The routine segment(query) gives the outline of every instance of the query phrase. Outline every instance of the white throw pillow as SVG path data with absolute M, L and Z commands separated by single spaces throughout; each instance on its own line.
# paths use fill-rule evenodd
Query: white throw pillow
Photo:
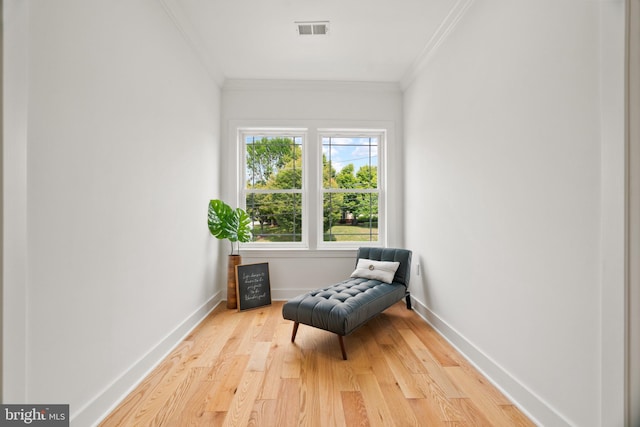
M 351 275 L 351 277 L 365 278 L 367 279 L 378 280 L 385 283 L 392 283 L 395 273 L 399 266 L 400 262 L 379 261 L 361 258 L 359 259 L 355 270 Z

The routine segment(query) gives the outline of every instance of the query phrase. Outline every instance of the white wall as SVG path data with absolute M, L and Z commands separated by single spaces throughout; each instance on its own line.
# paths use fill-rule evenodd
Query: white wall
M 237 170 L 237 128 L 249 126 L 323 128 L 379 128 L 383 126 L 389 129 L 387 136 L 387 194 L 388 246 L 402 246 L 401 210 L 402 196 L 402 94 L 398 84 L 386 83 L 290 81 L 227 80 L 223 88 L 222 103 L 222 156 L 225 160 L 221 168 L 221 180 L 224 184 L 220 197 L 232 204 L 237 204 L 236 182 Z M 353 271 L 355 264 L 355 251 L 336 250 L 332 251 L 266 251 L 241 249 L 243 263 L 260 262 L 269 262 L 272 293 L 272 299 L 288 299 L 305 291 L 343 280 Z M 313 134 L 309 134 L 309 140 L 315 141 Z M 228 250 L 228 242 L 223 249 Z
M 628 310 L 626 281 L 629 276 L 627 272 L 627 194 L 628 164 L 625 157 L 628 149 L 625 137 L 625 32 L 625 0 L 601 1 L 599 9 L 599 62 L 600 96 L 601 223 L 600 265 L 601 269 L 600 296 L 600 367 L 600 422 L 602 426 L 625 425 L 625 410 L 626 382 L 628 376 L 626 342 L 628 332 L 627 323 Z
M 27 135 L 28 41 L 28 3 L 20 0 L 5 0 L 3 4 L 3 53 L 4 57 L 3 84 L 3 201 L 3 352 L 3 402 L 12 403 L 24 402 L 26 398 L 26 318 L 25 314 L 27 269 L 26 264 L 27 215 L 26 194 Z
M 217 246 L 205 227 L 206 202 L 218 191 L 219 113 L 220 91 L 187 44 L 159 2 L 153 0 L 100 2 L 62 0 L 54 2 L 29 2 L 28 25 L 28 83 L 18 86 L 28 92 L 26 141 L 8 141 L 26 152 L 26 216 L 27 220 L 26 303 L 4 319 L 5 324 L 26 324 L 26 348 L 3 347 L 10 361 L 12 355 L 25 356 L 27 377 L 5 378 L 5 388 L 26 386 L 24 402 L 70 403 L 72 425 L 84 426 L 94 423 L 220 299 L 222 286 L 214 284 Z M 5 309 L 22 301 L 5 301 Z M 14 368 L 5 363 L 5 374 Z
M 617 167 L 616 145 L 603 147 L 601 139 L 618 132 L 602 128 L 601 85 L 619 90 L 614 73 L 602 72 L 599 28 L 617 22 L 617 10 L 603 20 L 599 4 L 583 0 L 498 2 L 476 1 L 406 92 L 405 99 L 393 85 L 303 82 L 228 82 L 223 95 L 223 116 L 220 124 L 219 93 L 157 2 L 32 2 L 5 0 L 4 186 L 4 401 L 70 403 L 74 426 L 93 424 L 214 303 L 223 297 L 224 256 L 216 269 L 212 261 L 228 249 L 210 238 L 203 221 L 208 198 L 236 196 L 227 168 L 235 162 L 231 124 L 286 125 L 314 122 L 350 126 L 382 121 L 394 124 L 394 140 L 389 148 L 390 244 L 412 248 L 424 274 L 412 276 L 411 289 L 420 310 L 538 420 L 547 425 L 600 425 L 605 352 L 600 337 L 616 324 L 599 318 L 616 307 L 601 300 L 607 274 L 601 239 L 616 247 L 618 235 L 608 227 L 620 212 L 619 207 L 603 208 L 602 193 L 617 186 L 603 171 Z M 353 255 L 342 251 L 300 254 L 245 252 L 245 262 L 270 261 L 274 298 L 282 298 L 341 278 L 353 268 Z M 613 163 L 603 162 L 602 150 L 609 150 Z
M 629 236 L 630 287 L 628 296 L 630 317 L 628 334 L 629 340 L 629 373 L 627 379 L 629 383 L 629 420 L 631 426 L 640 425 L 640 0 L 629 1 L 629 43 L 627 47 L 629 58 L 628 70 L 629 86 L 629 101 L 628 110 L 629 124 L 630 202 L 629 219 L 630 223 Z
M 412 278 L 412 295 L 419 301 L 418 308 L 481 368 L 543 425 L 601 426 L 601 391 L 602 335 L 611 324 L 599 316 L 612 308 L 601 301 L 602 281 L 619 277 L 620 271 L 603 271 L 602 238 L 612 247 L 620 243 L 619 217 L 625 206 L 602 207 L 603 191 L 619 190 L 618 175 L 602 178 L 602 168 L 623 167 L 624 158 L 616 152 L 620 141 L 611 139 L 609 148 L 601 146 L 601 138 L 618 135 L 619 129 L 601 129 L 601 83 L 617 91 L 607 100 L 615 103 L 623 83 L 617 80 L 618 63 L 608 77 L 601 79 L 600 32 L 600 25 L 620 24 L 619 17 L 601 22 L 599 2 L 563 0 L 505 2 L 491 0 L 474 2 L 456 27 L 405 92 L 405 239 L 423 268 L 422 276 Z M 601 153 L 608 148 L 612 164 L 602 165 Z M 621 122 L 614 118 L 604 124 L 616 126 Z M 621 61 L 614 53 L 608 60 Z M 618 291 L 622 283 L 610 283 Z M 619 202 L 617 195 L 605 199 Z

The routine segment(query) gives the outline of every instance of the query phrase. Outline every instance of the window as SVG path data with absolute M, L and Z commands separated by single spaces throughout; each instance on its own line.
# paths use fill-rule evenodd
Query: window
M 264 133 L 242 133 L 244 170 L 244 183 L 243 188 L 245 208 L 252 219 L 253 229 L 253 241 L 260 243 L 302 243 L 304 238 L 303 208 L 304 204 L 303 169 L 303 134 L 293 134 L 281 133 L 274 134 Z
M 382 151 L 386 133 L 382 130 L 280 129 L 239 129 L 240 157 L 240 171 L 239 200 L 252 219 L 253 241 L 242 246 L 248 248 L 307 248 L 311 249 L 354 248 L 364 245 L 384 245 L 384 213 Z
M 380 241 L 379 220 L 380 202 L 378 170 L 379 162 L 379 150 L 383 135 L 379 133 L 358 132 L 350 134 L 321 134 L 322 154 L 322 243 L 363 243 L 372 244 Z

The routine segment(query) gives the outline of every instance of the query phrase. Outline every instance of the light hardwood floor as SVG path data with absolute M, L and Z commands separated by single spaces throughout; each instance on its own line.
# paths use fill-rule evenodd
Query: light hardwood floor
M 292 322 L 281 318 L 282 302 L 274 302 L 271 306 L 244 312 L 231 311 L 220 305 L 102 422 L 101 426 L 322 426 L 534 426 L 527 418 L 414 312 L 407 310 L 401 301 L 344 339 L 349 360 L 342 360 L 337 335 L 300 324 L 295 344 L 291 343 Z

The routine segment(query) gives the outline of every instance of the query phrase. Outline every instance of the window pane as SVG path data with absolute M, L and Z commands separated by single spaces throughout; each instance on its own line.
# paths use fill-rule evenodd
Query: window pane
M 362 137 L 346 138 L 322 137 L 323 159 L 323 188 L 368 189 L 377 188 L 378 152 L 378 137 Z
M 245 136 L 245 144 L 246 148 L 245 157 L 246 163 L 245 180 L 247 189 L 302 189 L 302 137 L 251 136 Z
M 293 194 L 248 194 L 246 197 L 246 209 L 252 220 L 253 241 L 260 242 L 302 242 L 302 196 L 299 192 Z
M 325 193 L 323 197 L 323 210 L 324 214 L 323 223 L 323 238 L 324 242 L 335 241 L 367 241 L 371 242 L 378 241 L 378 194 L 366 193 Z

